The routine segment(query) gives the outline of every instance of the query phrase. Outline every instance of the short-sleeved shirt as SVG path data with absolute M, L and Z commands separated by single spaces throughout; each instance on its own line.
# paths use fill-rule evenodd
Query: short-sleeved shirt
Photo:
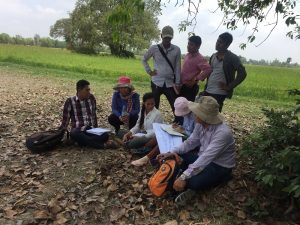
M 208 80 L 206 91 L 207 92 L 211 94 L 226 95 L 227 95 L 227 91 L 221 89 L 220 85 L 220 81 L 221 82 L 226 84 L 226 80 L 225 75 L 223 68 L 223 60 L 218 60 L 216 56 L 217 55 L 214 55 L 211 60 L 211 63 L 213 70 Z

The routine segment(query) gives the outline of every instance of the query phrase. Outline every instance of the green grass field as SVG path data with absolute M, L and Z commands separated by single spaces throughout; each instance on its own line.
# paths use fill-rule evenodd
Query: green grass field
M 0 45 L 0 62 L 18 64 L 42 69 L 45 68 L 68 72 L 63 75 L 75 79 L 83 76 L 97 83 L 114 83 L 120 74 L 125 74 L 129 75 L 137 86 L 146 87 L 149 85 L 149 77 L 144 71 L 140 59 L 125 59 L 109 56 L 91 56 L 74 53 L 67 50 L 36 47 L 28 46 L 6 45 Z M 235 97 L 256 99 L 259 101 L 263 100 L 280 102 L 285 103 L 293 102 L 294 98 L 288 95 L 286 90 L 300 88 L 300 68 L 289 68 L 249 65 L 245 65 L 248 75 L 245 81 L 239 87 L 235 89 Z

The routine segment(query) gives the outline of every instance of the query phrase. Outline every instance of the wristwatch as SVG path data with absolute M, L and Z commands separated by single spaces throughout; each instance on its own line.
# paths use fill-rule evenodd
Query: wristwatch
M 179 179 L 186 181 L 184 180 L 188 179 L 188 178 L 184 173 L 180 175 Z

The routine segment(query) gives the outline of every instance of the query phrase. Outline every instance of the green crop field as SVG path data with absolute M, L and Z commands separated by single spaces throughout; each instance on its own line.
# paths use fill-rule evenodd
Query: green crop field
M 130 76 L 135 84 L 140 87 L 145 87 L 149 85 L 149 77 L 144 71 L 140 59 L 125 59 L 109 56 L 91 56 L 74 53 L 70 51 L 61 49 L 54 49 L 28 46 L 6 45 L 0 45 L 0 62 L 5 63 L 9 63 L 28 66 L 41 69 L 46 68 L 69 72 L 62 75 L 68 78 L 75 79 L 83 76 L 97 83 L 114 83 L 120 74 L 125 74 Z M 300 68 L 289 68 L 251 65 L 245 65 L 248 75 L 246 79 L 235 91 L 235 96 L 244 98 L 281 102 L 293 102 L 295 98 L 288 96 L 286 90 L 300 88 Z

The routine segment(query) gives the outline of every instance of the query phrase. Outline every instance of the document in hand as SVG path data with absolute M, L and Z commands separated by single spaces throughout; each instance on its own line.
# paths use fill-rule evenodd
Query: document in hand
M 137 133 L 132 136 L 136 137 L 144 137 L 145 135 L 145 133 Z
M 184 136 L 183 134 L 176 131 L 172 128 L 172 125 L 164 124 L 163 125 L 162 123 L 161 128 L 169 134 L 172 135 L 179 136 L 183 137 Z
M 160 151 L 160 153 L 166 153 L 172 151 L 175 147 L 179 146 L 182 142 L 182 137 L 179 136 L 171 135 L 162 129 L 160 126 L 164 124 L 157 123 L 153 123 L 153 127 L 158 144 Z
M 99 136 L 103 134 L 103 133 L 110 132 L 111 132 L 111 130 L 106 128 L 93 128 L 88 130 L 85 132 L 97 135 L 99 135 Z

